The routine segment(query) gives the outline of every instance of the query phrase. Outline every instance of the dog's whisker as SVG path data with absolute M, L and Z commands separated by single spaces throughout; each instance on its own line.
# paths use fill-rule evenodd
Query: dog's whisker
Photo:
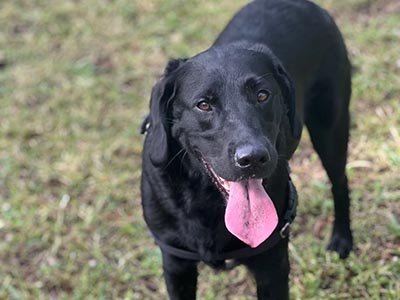
M 175 154 L 169 161 L 164 168 L 165 169 L 172 163 L 174 159 L 176 159 L 179 155 L 180 154 L 184 151 L 186 150 L 183 148 Z
M 183 165 L 183 161 L 185 157 L 188 153 L 189 152 L 185 150 L 185 152 L 182 156 L 180 162 L 180 168 L 179 172 L 181 175 Z

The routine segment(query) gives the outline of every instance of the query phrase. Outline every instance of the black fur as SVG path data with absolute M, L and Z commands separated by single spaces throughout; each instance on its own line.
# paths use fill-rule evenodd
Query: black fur
M 213 260 L 213 254 L 243 247 L 243 243 L 227 231 L 224 224 L 225 199 L 208 174 L 203 162 L 207 162 L 220 177 L 232 181 L 243 180 L 251 177 L 262 178 L 264 186 L 274 203 L 281 218 L 286 206 L 286 189 L 289 178 L 287 163 L 298 145 L 303 123 L 307 126 L 314 146 L 319 155 L 331 181 L 335 207 L 335 220 L 329 249 L 338 252 L 341 258 L 346 258 L 352 247 L 349 213 L 349 193 L 345 171 L 349 125 L 349 113 L 348 108 L 351 90 L 350 66 L 345 46 L 340 33 L 330 16 L 319 7 L 305 0 L 255 0 L 240 10 L 209 49 L 191 58 L 170 61 L 163 76 L 153 88 L 149 114 L 141 131 L 147 131 L 143 154 L 143 169 L 141 187 L 144 216 L 149 229 L 160 239 L 173 246 L 198 252 L 207 264 L 221 269 L 226 262 Z M 288 299 L 288 280 L 289 266 L 286 239 L 272 249 L 260 255 L 238 262 L 246 265 L 256 278 L 258 299 Z M 197 278 L 197 262 L 181 259 L 163 252 L 163 269 L 170 299 L 195 299 Z M 257 94 L 261 89 L 271 92 L 267 102 L 257 103 Z M 212 109 L 205 111 L 197 108 L 200 101 L 206 101 Z M 246 164 L 238 164 L 238 155 L 244 151 Z

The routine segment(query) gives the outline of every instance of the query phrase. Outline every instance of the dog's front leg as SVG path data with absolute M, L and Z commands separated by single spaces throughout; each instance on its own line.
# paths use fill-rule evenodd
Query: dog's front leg
M 252 274 L 253 274 L 256 281 L 257 289 L 257 296 L 258 300 L 285 300 L 289 299 L 289 289 L 288 280 L 290 265 L 289 267 L 288 252 L 288 240 L 286 239 L 281 241 L 278 245 L 267 251 L 257 256 L 250 258 L 244 263 L 249 269 Z
M 189 260 L 181 259 L 171 255 L 163 252 L 163 264 L 164 276 L 167 288 L 168 293 L 171 300 L 196 300 L 197 276 L 197 262 Z

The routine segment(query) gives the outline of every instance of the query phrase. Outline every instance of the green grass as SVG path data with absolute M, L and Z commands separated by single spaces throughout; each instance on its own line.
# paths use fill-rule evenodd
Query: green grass
M 162 278 L 160 252 L 154 245 L 142 220 L 139 187 L 142 137 L 137 133 L 141 118 L 146 114 L 150 90 L 169 57 L 190 56 L 208 47 L 227 21 L 247 1 L 154 0 L 150 1 L 104 0 L 72 1 L 16 0 L 0 2 L 0 299 L 165 299 L 166 293 Z M 336 254 L 325 251 L 331 228 L 333 206 L 326 177 L 306 135 L 292 163 L 293 175 L 300 197 L 300 211 L 295 223 L 290 247 L 291 265 L 291 294 L 293 299 L 400 299 L 400 101 L 400 8 L 396 1 L 346 0 L 319 0 L 335 17 L 345 36 L 355 71 L 353 83 L 351 144 L 348 169 L 352 190 L 352 217 L 356 249 L 345 262 L 339 260 Z M 199 281 L 199 299 L 254 299 L 254 284 L 246 270 L 240 267 L 228 273 L 217 273 L 202 265 Z

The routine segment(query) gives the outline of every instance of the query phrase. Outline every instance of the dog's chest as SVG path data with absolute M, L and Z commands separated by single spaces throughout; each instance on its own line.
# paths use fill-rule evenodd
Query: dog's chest
M 220 253 L 229 250 L 230 246 L 235 246 L 235 240 L 226 228 L 224 221 L 225 205 L 225 201 L 219 191 L 214 188 L 200 188 L 196 189 L 184 189 L 181 194 L 183 198 L 184 208 L 178 222 L 179 231 L 177 236 L 187 249 L 197 252 L 206 261 L 212 261 L 212 256 L 216 253 Z M 217 264 L 220 265 L 219 261 Z

